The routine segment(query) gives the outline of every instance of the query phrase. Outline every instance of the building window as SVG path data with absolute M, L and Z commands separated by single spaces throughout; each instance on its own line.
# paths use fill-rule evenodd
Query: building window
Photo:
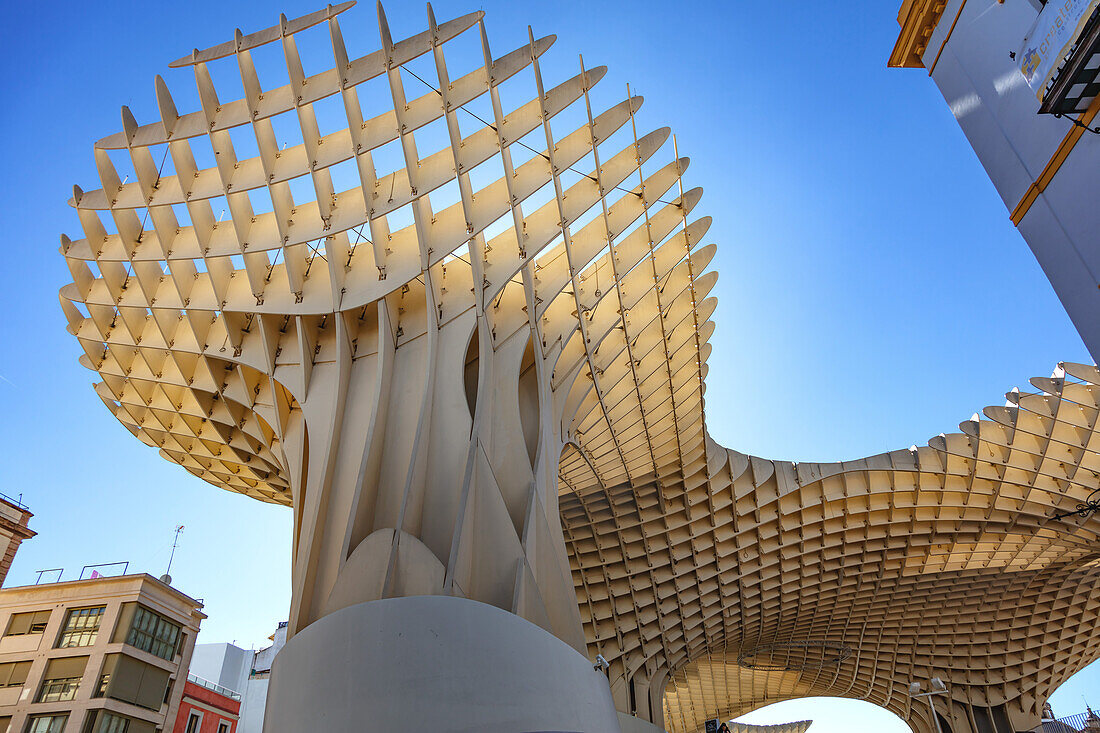
M 69 612 L 57 646 L 61 648 L 91 646 L 96 642 L 101 621 L 105 606 L 87 608 L 73 609 Z
M 226 721 L 220 721 L 218 728 L 218 733 L 230 733 L 230 723 Z
M 198 733 L 201 723 L 202 715 L 192 711 L 189 715 L 186 727 L 185 733 Z
M 91 724 L 86 724 L 85 729 L 86 733 L 126 733 L 131 730 L 130 723 L 135 721 L 130 718 L 119 714 L 106 711 L 98 711 L 89 718 Z M 151 731 L 152 724 L 146 724 Z
M 68 718 L 68 713 L 57 715 L 42 715 L 30 717 L 28 721 L 27 733 L 62 733 Z
M 51 614 L 51 610 L 38 611 L 12 614 L 5 636 L 11 636 L 43 633 L 45 629 Z
M 61 657 L 48 660 L 37 702 L 52 702 L 72 700 L 76 697 L 76 693 L 85 670 L 88 657 Z
M 70 678 L 52 679 L 44 680 L 37 702 L 52 702 L 74 700 L 81 678 L 79 677 L 68 677 Z
M 118 700 L 156 711 L 162 707 L 170 689 L 171 673 L 126 654 L 107 654 L 103 660 L 96 697 L 106 697 Z
M 0 688 L 13 687 L 19 687 L 23 686 L 27 678 L 31 664 L 31 661 L 22 661 L 18 662 L 11 662 L 0 664 Z
M 172 622 L 160 615 L 142 607 L 138 606 L 135 612 L 133 622 L 125 643 L 169 661 L 173 659 L 176 653 L 177 643 L 180 636 L 181 626 Z

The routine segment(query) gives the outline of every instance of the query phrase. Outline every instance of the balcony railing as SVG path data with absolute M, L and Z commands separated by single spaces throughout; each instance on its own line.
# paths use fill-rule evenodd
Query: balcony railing
M 237 701 L 241 701 L 241 694 L 216 683 L 197 676 L 188 672 L 187 680 L 195 684 L 215 692 L 223 696 Z
M 1087 21 L 1081 33 L 1062 60 L 1057 71 L 1049 83 L 1040 108 L 1040 112 L 1059 115 L 1072 115 L 1086 112 L 1100 91 L 1100 10 L 1099 5 Z
M 1033 729 L 1035 733 L 1075 733 L 1084 732 L 1089 733 L 1100 730 L 1100 716 L 1090 710 L 1089 712 L 1043 721 L 1037 728 Z

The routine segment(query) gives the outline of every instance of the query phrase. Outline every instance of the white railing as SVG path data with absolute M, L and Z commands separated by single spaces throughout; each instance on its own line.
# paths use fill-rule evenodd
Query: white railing
M 223 696 L 237 701 L 241 701 L 241 694 L 215 683 L 188 672 L 187 680 L 207 689 L 211 690 Z

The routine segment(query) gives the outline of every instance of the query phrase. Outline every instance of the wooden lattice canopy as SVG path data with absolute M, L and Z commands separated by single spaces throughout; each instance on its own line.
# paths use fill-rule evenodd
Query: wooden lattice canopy
M 346 604 L 394 595 L 446 592 L 492 603 L 538 623 L 585 652 L 609 659 L 611 690 L 620 709 L 682 732 L 781 699 L 811 694 L 868 698 L 928 731 L 927 711 L 904 693 L 910 678 L 948 678 L 957 718 L 972 706 L 1003 707 L 1016 721 L 1034 718 L 1053 687 L 1098 655 L 1100 519 L 1051 519 L 1100 487 L 1100 375 L 1093 366 L 1067 364 L 1023 394 L 923 446 L 834 465 L 767 461 L 721 448 L 706 436 L 703 398 L 717 274 L 706 271 L 716 247 L 701 244 L 711 219 L 691 217 L 702 192 L 683 187 L 686 167 L 666 129 L 639 133 L 639 96 L 594 110 L 594 88 L 606 70 L 581 66 L 570 79 L 546 80 L 539 62 L 555 39 L 533 37 L 503 57 L 492 55 L 480 12 L 438 24 L 429 6 L 428 30 L 395 43 L 379 6 L 378 50 L 354 58 L 340 24 L 349 1 L 178 59 L 197 84 L 200 109 L 181 113 L 159 75 L 154 86 L 160 119 L 140 123 L 123 107 L 121 131 L 95 143 L 100 188 L 73 193 L 84 235 L 60 246 L 74 281 L 61 289 L 61 304 L 106 406 L 134 435 L 203 480 L 263 501 L 295 507 L 292 632 Z M 297 46 L 303 33 L 327 34 L 332 53 L 320 73 L 307 74 Z M 471 40 L 483 56 L 481 67 L 452 76 L 444 50 Z M 267 84 L 252 56 L 281 46 L 285 81 Z M 235 68 L 245 95 L 223 100 L 213 83 L 215 65 Z

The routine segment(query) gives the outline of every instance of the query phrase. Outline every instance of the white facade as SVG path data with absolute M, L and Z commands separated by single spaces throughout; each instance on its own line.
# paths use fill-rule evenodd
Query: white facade
M 251 667 L 253 652 L 228 643 L 197 644 L 190 665 L 190 673 L 233 691 L 242 693 L 247 683 Z
M 948 0 L 921 57 L 1017 225 L 1095 360 L 1100 361 L 1100 205 L 1100 135 L 1078 129 L 1075 134 L 1072 120 L 1038 113 L 1040 102 L 1020 71 L 1020 59 L 1013 58 L 1035 21 L 1042 5 L 1031 0 Z M 1100 120 L 1096 113 L 1099 96 L 1084 116 L 1094 128 Z
M 272 645 L 260 650 L 246 650 L 229 643 L 196 644 L 191 662 L 189 673 L 216 683 L 242 695 L 239 721 L 236 729 L 238 733 L 262 733 L 271 666 L 277 654 L 286 642 L 287 624 L 282 622 L 271 637 Z

